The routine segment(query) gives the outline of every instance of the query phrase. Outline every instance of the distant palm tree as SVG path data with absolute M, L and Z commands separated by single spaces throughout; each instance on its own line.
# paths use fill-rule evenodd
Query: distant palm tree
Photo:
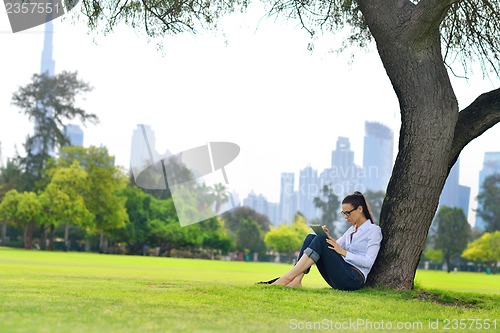
M 227 190 L 226 186 L 220 183 L 216 183 L 212 188 L 212 195 L 214 196 L 215 204 L 215 213 L 218 213 L 222 205 L 223 204 L 228 201 L 229 197 L 229 196 L 226 191 Z

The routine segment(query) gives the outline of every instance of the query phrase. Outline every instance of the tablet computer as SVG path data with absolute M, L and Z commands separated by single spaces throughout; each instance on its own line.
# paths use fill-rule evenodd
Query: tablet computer
M 321 234 L 325 235 L 330 238 L 331 238 L 331 236 L 325 232 L 321 225 L 310 225 L 311 229 L 318 235 L 322 235 Z

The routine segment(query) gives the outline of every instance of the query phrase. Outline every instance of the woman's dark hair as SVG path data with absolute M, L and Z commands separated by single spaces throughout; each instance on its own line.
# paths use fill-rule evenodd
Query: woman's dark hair
M 357 191 L 356 191 L 352 194 L 348 195 L 342 200 L 342 204 L 351 204 L 356 210 L 360 205 L 363 209 L 363 212 L 365 217 L 370 220 L 373 225 L 374 221 L 374 220 L 370 209 L 365 197 L 364 196 L 361 192 Z

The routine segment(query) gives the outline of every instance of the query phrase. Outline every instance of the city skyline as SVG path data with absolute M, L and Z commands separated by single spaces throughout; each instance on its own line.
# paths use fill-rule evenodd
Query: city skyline
M 290 223 L 295 213 L 299 211 L 309 220 L 320 218 L 319 210 L 316 215 L 311 215 L 310 208 L 303 210 L 299 208 L 305 204 L 300 201 L 301 184 L 297 189 L 294 185 L 295 175 L 303 179 L 315 174 L 319 171 L 309 165 L 295 172 L 283 172 L 281 175 L 281 188 L 279 201 L 275 202 L 268 200 L 266 196 L 254 189 L 243 199 L 243 205 L 250 207 L 262 214 L 267 215 L 273 224 L 277 225 Z M 470 207 L 474 198 L 471 197 L 471 188 L 460 183 L 459 179 L 460 161 L 460 157 L 451 171 L 441 194 L 439 206 L 448 206 L 461 208 L 466 214 L 469 223 L 473 227 L 477 227 L 484 230 L 484 223 Z M 498 152 L 485 152 L 484 157 L 483 169 L 479 173 L 479 183 L 481 184 L 486 177 L 494 173 L 500 173 L 500 151 Z M 338 163 L 348 165 L 354 161 L 355 152 L 350 151 L 349 139 L 344 137 L 339 137 L 337 141 L 337 149 L 343 149 L 347 148 L 344 155 Z M 369 189 L 370 177 L 366 177 L 366 171 L 360 172 L 366 183 L 356 183 L 360 186 L 354 190 L 369 190 L 374 191 L 381 190 L 373 187 Z M 340 201 L 345 193 L 335 193 Z M 316 190 L 311 197 L 319 196 Z M 353 181 L 352 179 L 342 180 L 348 183 Z M 383 125 L 375 122 L 366 122 L 369 123 Z M 319 182 L 319 188 L 324 183 Z M 332 155 L 335 156 L 335 151 L 332 151 Z M 335 159 L 332 156 L 332 165 Z M 335 191 L 335 185 L 331 188 Z M 323 176 L 319 176 L 318 181 Z M 365 126 L 366 129 L 371 126 Z M 382 190 L 385 192 L 385 186 Z M 311 206 L 310 200 L 308 205 Z M 365 143 L 369 142 L 365 139 Z M 357 167 L 354 163 L 353 166 Z
M 271 201 L 256 189 L 252 189 L 242 200 L 243 205 L 251 208 L 269 217 L 270 221 L 275 225 L 286 224 L 291 222 L 295 213 L 299 211 L 309 220 L 318 219 L 321 215 L 321 211 L 313 206 L 313 198 L 321 196 L 322 185 L 329 184 L 339 199 L 355 190 L 368 191 L 385 191 L 390 175 L 386 173 L 391 170 L 384 170 L 385 174 L 375 171 L 375 183 L 372 174 L 372 167 L 387 169 L 392 169 L 392 163 L 387 163 L 386 158 L 394 155 L 392 149 L 388 149 L 393 143 L 392 131 L 382 123 L 366 121 L 365 126 L 365 137 L 363 151 L 363 167 L 357 166 L 354 162 L 355 152 L 350 149 L 350 140 L 346 137 L 338 137 L 336 147 L 331 153 L 331 168 L 326 168 L 318 175 L 318 170 L 308 165 L 297 171 L 299 182 L 296 188 L 295 183 L 295 172 L 281 172 L 280 199 L 276 202 Z M 440 198 L 440 205 L 463 208 L 464 212 L 469 212 L 471 188 L 459 184 L 460 158 L 451 170 Z M 500 152 L 485 152 L 483 167 L 479 175 L 480 182 L 493 173 L 500 171 Z M 151 154 L 157 158 L 161 155 L 156 151 L 155 134 L 150 125 L 141 124 L 132 132 L 132 150 L 141 151 L 133 146 L 137 135 L 142 135 L 141 128 L 149 138 L 152 149 Z M 364 153 L 367 149 L 371 151 L 375 147 L 370 139 L 386 140 L 385 146 L 379 142 L 375 143 L 380 154 L 374 156 Z M 473 223 L 469 220 L 472 225 L 483 228 L 481 221 Z M 76 132 L 80 131 L 83 138 L 83 132 L 76 126 Z M 130 165 L 134 165 L 133 159 L 132 155 Z M 137 156 L 141 160 L 145 159 Z
M 388 183 L 393 164 L 393 130 L 378 122 L 372 122 L 366 121 L 364 141 L 363 166 L 356 165 L 354 161 L 355 152 L 351 150 L 350 138 L 341 136 L 337 138 L 335 150 L 331 150 L 331 162 L 329 166 L 321 171 L 313 168 L 309 165 L 300 169 L 298 173 L 298 186 L 295 188 L 295 173 L 281 172 L 280 191 L 280 202 L 271 202 L 263 195 L 251 191 L 243 201 L 243 204 L 269 217 L 270 221 L 275 225 L 290 224 L 296 212 L 301 212 L 308 221 L 321 219 L 322 212 L 314 203 L 315 198 L 326 200 L 323 191 L 324 186 L 329 186 L 330 190 L 336 195 L 339 201 L 345 196 L 356 191 L 365 192 L 369 190 L 373 192 L 384 191 Z

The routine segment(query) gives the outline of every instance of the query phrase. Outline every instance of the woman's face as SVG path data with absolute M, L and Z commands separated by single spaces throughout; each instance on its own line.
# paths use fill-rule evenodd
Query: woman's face
M 362 207 L 360 206 L 355 209 L 353 205 L 348 203 L 344 203 L 346 204 L 342 204 L 342 213 L 344 217 L 351 225 L 355 225 L 357 222 L 361 220 L 363 215 L 362 211 Z

